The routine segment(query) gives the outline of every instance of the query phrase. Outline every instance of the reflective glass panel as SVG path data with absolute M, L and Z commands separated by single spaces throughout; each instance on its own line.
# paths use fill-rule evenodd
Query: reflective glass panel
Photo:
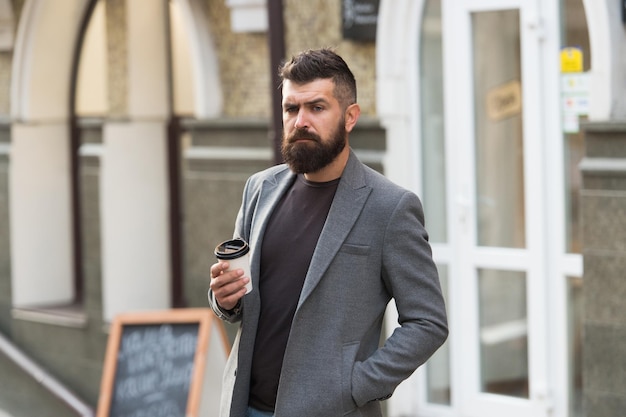
M 583 321 L 583 304 L 582 300 L 583 282 L 582 278 L 568 277 L 568 340 L 569 350 L 568 354 L 570 374 L 569 386 L 570 398 L 570 416 L 575 417 L 582 417 L 584 414 L 582 400 L 583 395 L 582 390 L 583 381 L 582 366 Z
M 524 177 L 523 173 L 524 157 L 521 63 L 520 50 L 519 10 L 504 10 L 472 13 L 472 25 L 475 125 L 475 144 L 477 224 L 477 244 L 481 246 L 521 248 L 525 247 Z
M 529 397 L 528 348 L 528 338 L 526 300 L 526 277 L 525 272 L 481 269 L 478 271 L 479 287 L 479 312 L 481 367 L 481 384 L 482 392 L 525 398 Z
M 574 112 L 569 111 L 564 105 L 563 112 L 564 144 L 564 170 L 566 211 L 565 215 L 566 223 L 566 248 L 569 253 L 581 253 L 581 235 L 579 199 L 582 182 L 582 177 L 578 166 L 584 154 L 584 136 L 580 129 L 580 123 L 588 118 L 586 114 L 570 114 L 580 112 L 576 107 Z M 591 51 L 587 24 L 583 0 L 562 0 L 562 48 L 574 47 L 579 49 L 582 55 L 582 81 L 588 75 L 591 59 Z M 570 95 L 574 97 L 583 97 L 588 94 L 588 88 L 589 84 L 584 82 L 576 83 L 577 78 L 568 73 L 561 76 L 566 77 L 561 84 L 563 100 Z M 575 92 L 570 92 L 573 87 Z
M 451 405 L 450 362 L 449 339 L 442 346 L 429 360 L 426 368 L 427 376 L 427 402 L 445 405 Z M 448 269 L 446 265 L 438 265 L 439 275 L 443 294 L 447 305 L 448 295 Z
M 420 70 L 420 115 L 422 151 L 423 193 L 423 202 L 428 224 L 428 230 L 432 243 L 443 243 L 447 241 L 446 188 L 444 141 L 443 77 L 442 39 L 441 0 L 428 0 L 424 2 L 423 18 L 421 27 L 419 56 Z

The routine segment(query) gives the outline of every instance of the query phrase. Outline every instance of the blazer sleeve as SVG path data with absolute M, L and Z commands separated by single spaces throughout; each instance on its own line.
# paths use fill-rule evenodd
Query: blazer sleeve
M 249 197 L 251 186 L 252 178 L 248 178 L 244 187 L 241 206 L 236 217 L 235 226 L 233 237 L 240 237 L 247 241 L 249 240 L 249 232 L 251 221 L 246 220 L 251 216 L 250 211 L 245 208 L 249 206 L 250 197 Z M 218 318 L 231 323 L 239 322 L 242 318 L 242 304 L 232 310 L 225 310 L 219 306 L 211 289 L 209 287 L 208 294 L 208 302 L 210 307 L 214 312 Z
M 436 351 L 446 340 L 448 333 L 446 311 L 436 267 L 432 258 L 432 254 L 424 224 L 424 216 L 420 201 L 416 195 L 407 191 L 400 198 L 387 225 L 385 233 L 382 258 L 382 277 L 395 302 L 397 308 L 399 325 L 381 347 L 366 360 L 355 364 L 352 377 L 352 395 L 357 405 L 361 406 L 373 398 L 385 399 L 391 395 L 399 383 L 406 379 Z

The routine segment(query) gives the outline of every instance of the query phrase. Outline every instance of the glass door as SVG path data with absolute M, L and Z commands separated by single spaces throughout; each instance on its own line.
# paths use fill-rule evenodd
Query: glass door
M 542 143 L 541 74 L 540 67 L 542 31 L 539 16 L 539 0 L 467 0 L 441 2 L 444 21 L 444 67 L 446 114 L 446 172 L 448 180 L 450 242 L 453 254 L 449 272 L 451 317 L 455 331 L 451 345 L 452 369 L 452 401 L 463 416 L 498 417 L 540 417 L 549 415 L 550 399 L 548 394 L 546 264 L 544 243 L 544 154 Z

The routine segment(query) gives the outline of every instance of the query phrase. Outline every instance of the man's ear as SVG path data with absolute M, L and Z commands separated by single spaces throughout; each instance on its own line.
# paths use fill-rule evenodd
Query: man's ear
M 360 115 L 360 107 L 357 102 L 348 106 L 345 112 L 345 128 L 347 132 L 351 132 L 357 121 Z

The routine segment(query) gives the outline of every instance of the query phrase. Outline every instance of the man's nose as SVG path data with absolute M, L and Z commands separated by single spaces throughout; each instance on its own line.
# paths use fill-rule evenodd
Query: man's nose
M 299 110 L 294 126 L 294 127 L 298 129 L 307 128 L 309 127 L 309 123 L 305 113 L 303 110 Z

